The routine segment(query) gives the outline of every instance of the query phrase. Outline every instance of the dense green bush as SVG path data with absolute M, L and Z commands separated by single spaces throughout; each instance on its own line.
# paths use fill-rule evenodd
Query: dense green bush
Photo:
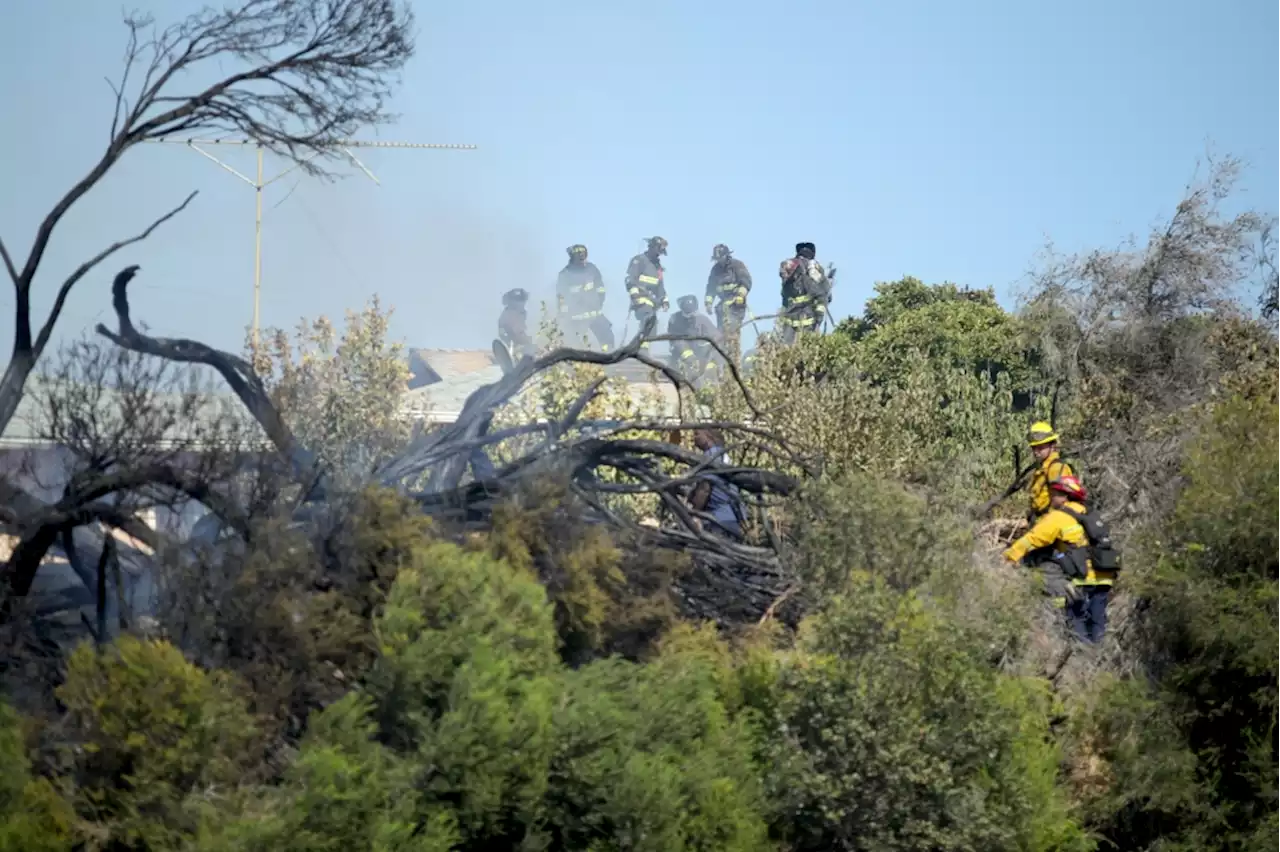
M 1277 688 L 1280 609 L 1277 605 L 1277 518 L 1280 489 L 1276 426 L 1280 411 L 1273 400 L 1235 398 L 1222 404 L 1187 453 L 1182 471 L 1187 483 L 1167 524 L 1149 537 L 1154 556 L 1134 581 L 1148 604 L 1143 662 L 1154 680 L 1102 679 L 1077 708 L 1078 748 L 1096 757 L 1095 784 L 1082 791 L 1101 832 L 1123 848 L 1212 849 L 1260 849 L 1274 846 L 1277 829 Z
M 803 628 L 795 653 L 778 665 L 777 706 L 770 725 L 768 790 L 781 835 L 797 849 L 898 850 L 1083 850 L 1092 848 L 1056 782 L 1059 751 L 1050 738 L 1047 719 L 1050 700 L 1044 684 L 997 674 L 980 651 L 980 645 L 936 614 L 913 594 L 898 592 L 874 580 L 836 600 Z
M 32 777 L 21 716 L 0 700 L 0 773 L 0 852 L 69 852 L 73 843 L 74 812 L 47 779 Z

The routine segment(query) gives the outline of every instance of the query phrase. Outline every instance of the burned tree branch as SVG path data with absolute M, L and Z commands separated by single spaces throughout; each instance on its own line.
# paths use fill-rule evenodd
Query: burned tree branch
M 324 477 L 318 473 L 313 454 L 299 446 L 250 364 L 240 357 L 218 350 L 196 341 L 183 338 L 158 338 L 145 335 L 138 331 L 131 321 L 127 287 L 139 268 L 135 264 L 118 273 L 113 283 L 113 306 L 116 312 L 119 331 L 114 333 L 104 325 L 98 323 L 96 331 L 124 349 L 177 362 L 200 364 L 211 367 L 219 373 L 258 422 L 283 458 L 289 462 L 298 481 L 312 484 L 313 491 L 324 492 Z
M 115 242 L 82 264 L 64 280 L 55 299 L 54 304 L 34 344 L 34 353 L 42 353 L 50 338 L 54 327 L 62 311 L 71 289 L 90 271 L 107 258 L 122 248 L 144 240 L 160 226 L 182 212 L 197 195 L 199 191 L 193 191 L 178 205 L 151 223 L 145 230 L 131 237 Z
M 29 592 L 41 560 L 63 530 L 98 522 L 111 523 L 120 519 L 119 510 L 103 500 L 113 495 L 146 487 L 165 487 L 206 505 L 227 525 L 246 538 L 250 535 L 249 522 L 235 505 L 198 478 L 167 465 L 150 465 L 95 476 L 84 482 L 73 483 L 61 500 L 18 522 L 21 537 L 10 558 L 7 570 L 9 593 L 19 598 Z
M 0 238 L 0 258 L 2 258 L 6 269 L 13 283 L 18 286 L 20 280 L 18 271 L 15 266 L 11 256 L 8 251 L 2 238 Z

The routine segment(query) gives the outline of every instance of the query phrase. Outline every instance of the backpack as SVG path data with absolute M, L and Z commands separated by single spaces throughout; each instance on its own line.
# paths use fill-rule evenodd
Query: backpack
M 1061 510 L 1081 523 L 1089 542 L 1089 556 L 1095 571 L 1118 573 L 1122 567 L 1121 554 L 1112 541 L 1109 528 L 1095 512 L 1078 513 L 1064 506 Z

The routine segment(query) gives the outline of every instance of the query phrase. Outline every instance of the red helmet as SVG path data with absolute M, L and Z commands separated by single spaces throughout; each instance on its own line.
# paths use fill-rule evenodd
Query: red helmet
M 1063 493 L 1072 498 L 1083 501 L 1086 497 L 1086 491 L 1076 476 L 1066 475 L 1058 478 L 1050 482 L 1048 487 L 1053 490 Z

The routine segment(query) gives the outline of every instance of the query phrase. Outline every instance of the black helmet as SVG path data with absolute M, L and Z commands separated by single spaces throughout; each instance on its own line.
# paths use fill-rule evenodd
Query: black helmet
M 713 249 L 711 260 L 716 262 L 720 262 L 728 259 L 731 255 L 731 250 L 726 244 L 717 244 Z
M 697 297 L 693 295 L 686 295 L 679 298 L 678 303 L 679 309 L 684 313 L 691 314 L 696 312 L 698 305 Z
M 816 250 L 815 245 L 811 242 L 801 242 L 796 244 L 795 248 L 797 257 L 798 256 L 813 260 L 816 256 Z
M 660 236 L 654 236 L 647 239 L 647 246 L 648 250 L 656 251 L 660 255 L 665 255 L 667 252 L 668 241 L 664 238 Z
M 576 244 L 567 248 L 566 250 L 571 260 L 576 260 L 580 256 L 583 261 L 588 257 L 588 250 L 586 246 L 582 244 Z
M 529 294 L 522 288 L 516 288 L 506 292 L 503 296 L 503 304 L 507 306 L 514 304 L 522 304 L 528 301 Z

